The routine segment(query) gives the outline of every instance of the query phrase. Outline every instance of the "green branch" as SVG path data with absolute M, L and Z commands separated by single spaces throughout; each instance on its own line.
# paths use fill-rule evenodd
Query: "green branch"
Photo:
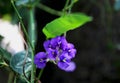
M 8 79 L 8 83 L 13 83 L 14 76 L 14 72 L 10 71 Z
M 19 13 L 15 5 L 13 0 L 11 0 L 11 3 L 15 11 L 16 12 L 21 24 L 22 28 L 23 31 L 27 39 L 29 47 L 30 46 L 32 50 L 31 53 L 32 51 L 32 64 L 31 77 L 31 83 L 34 83 L 34 67 L 35 69 L 34 64 L 34 48 L 33 41 L 31 44 L 31 41 L 25 28 L 24 24 L 22 20 L 22 18 Z M 29 28 L 34 27 L 33 24 L 33 23 L 29 26 L 32 26 Z M 31 16 L 30 15 L 30 17 L 31 17 Z
M 39 8 L 49 13 L 54 15 L 61 16 L 62 14 L 62 12 L 55 10 L 43 4 L 40 3 L 36 6 Z
M 31 47 L 33 51 L 34 51 L 33 47 L 31 43 L 28 35 L 23 22 L 22 19 L 22 18 L 19 13 L 16 7 L 15 6 L 14 2 L 15 1 L 11 0 L 11 3 L 15 11 L 16 12 L 20 22 L 22 27 L 21 27 L 24 33 L 27 38 L 29 46 Z
M 45 69 L 41 69 L 40 73 L 39 71 L 38 79 L 40 79 L 44 70 Z
M 28 10 L 29 12 L 29 20 L 28 18 L 29 21 L 28 26 L 29 24 L 28 29 L 28 30 L 30 38 L 31 44 L 32 42 L 33 49 L 35 49 L 36 37 L 36 30 L 35 25 L 34 12 L 34 7 L 33 7 Z M 35 75 L 35 71 L 34 58 L 34 53 L 32 53 L 32 63 L 31 76 L 31 83 L 34 83 Z

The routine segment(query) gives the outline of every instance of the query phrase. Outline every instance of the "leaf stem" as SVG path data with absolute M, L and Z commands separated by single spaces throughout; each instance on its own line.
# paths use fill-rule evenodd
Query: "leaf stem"
M 17 79 L 17 77 L 15 75 L 14 82 L 15 83 L 16 83 Z
M 68 9 L 66 9 L 69 4 L 70 0 L 67 0 L 64 7 L 62 11 L 63 11 L 63 16 L 66 15 L 66 10 Z
M 29 16 L 28 19 L 29 17 L 28 21 L 29 19 L 28 26 L 28 33 L 30 37 L 30 39 L 33 49 L 35 49 L 36 37 L 36 30 L 35 25 L 34 12 L 34 7 L 32 7 L 28 9 L 29 13 Z M 36 69 L 34 63 L 34 52 L 32 52 L 32 63 L 31 76 L 31 83 L 34 83 L 35 77 L 35 71 Z
M 67 14 L 70 14 L 71 13 L 71 9 L 74 3 L 73 0 L 69 1 L 71 0 L 67 0 L 63 9 L 63 16 Z M 64 34 L 64 37 L 66 37 L 67 33 L 66 31 Z M 68 8 L 68 13 L 66 13 L 67 11 Z M 69 4 L 70 2 L 70 6 Z
M 34 12 L 34 8 L 30 8 L 29 11 L 29 18 L 28 16 L 29 20 L 28 18 L 29 22 L 28 25 L 29 23 L 28 28 L 28 33 L 30 37 L 30 40 L 32 44 L 32 46 L 35 50 L 36 37 L 36 32 L 35 23 Z
M 31 47 L 32 51 L 34 51 L 33 47 L 31 43 L 28 35 L 23 22 L 22 19 L 22 18 L 19 13 L 15 5 L 13 0 L 11 0 L 11 3 L 15 11 L 16 12 L 20 22 L 22 27 L 22 29 L 24 33 L 27 38 L 29 46 Z
M 30 40 L 32 44 L 33 49 L 35 49 L 36 37 L 36 31 L 35 24 L 34 11 L 34 6 L 32 6 L 32 7 L 28 9 L 29 15 L 28 19 L 29 17 L 28 21 L 29 19 L 28 26 L 28 33 L 30 37 Z M 34 63 L 34 52 L 32 52 L 32 63 L 31 76 L 31 83 L 34 83 L 35 77 L 35 71 L 36 69 Z
M 40 79 L 44 70 L 45 69 L 41 69 L 40 73 L 39 71 L 38 79 Z
M 61 16 L 62 14 L 62 12 L 55 10 L 43 4 L 40 3 L 36 6 L 39 8 L 49 13 L 54 15 Z
M 8 79 L 8 83 L 13 83 L 14 76 L 14 72 L 10 71 Z
M 24 24 L 22 20 L 22 18 L 19 13 L 15 5 L 13 0 L 11 0 L 11 3 L 15 11 L 16 12 L 21 24 L 22 28 L 23 31 L 27 39 L 29 47 L 30 46 L 32 50 L 31 53 L 32 51 L 32 64 L 31 77 L 31 83 L 34 83 L 34 69 L 35 69 L 34 65 L 33 61 L 34 63 L 34 47 L 33 42 L 31 43 L 30 39 L 26 30 Z M 34 27 L 33 23 L 29 26 Z M 32 21 L 31 20 L 31 22 L 32 22 Z

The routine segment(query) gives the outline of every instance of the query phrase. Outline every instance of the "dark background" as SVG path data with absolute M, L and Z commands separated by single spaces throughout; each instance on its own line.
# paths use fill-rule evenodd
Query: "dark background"
M 75 59 L 73 59 L 76 63 L 77 67 L 75 71 L 71 73 L 68 73 L 63 71 L 59 69 L 54 65 L 49 63 L 45 69 L 45 70 L 42 77 L 42 82 L 45 83 L 119 83 L 120 81 L 120 55 L 119 41 L 120 29 L 119 31 L 120 25 L 119 26 L 120 18 L 120 12 L 118 11 L 116 12 L 113 8 L 114 4 L 114 0 L 79 0 L 74 6 L 72 10 L 72 12 L 83 12 L 88 15 L 93 17 L 93 21 L 84 25 L 81 27 L 72 31 L 67 32 L 67 40 L 75 45 L 75 46 L 77 50 L 77 54 Z M 50 21 L 56 17 L 45 12 L 41 11 L 39 12 L 39 8 L 36 13 L 37 18 L 39 16 L 40 18 L 41 19 L 37 19 L 39 24 L 38 26 L 39 26 L 43 27 L 46 23 Z M 46 0 L 42 2 L 54 9 L 60 10 L 63 8 L 65 0 Z M 39 33 L 40 36 L 45 36 L 43 35 Z M 38 14 L 40 13 L 40 17 Z M 41 41 L 40 39 L 39 42 Z M 42 43 L 37 43 L 40 44 Z M 38 47 L 40 46 L 39 44 Z M 42 44 L 41 47 L 42 49 Z
M 76 50 L 77 48 L 77 53 L 75 58 L 72 60 L 76 63 L 77 67 L 75 71 L 70 73 L 61 70 L 54 65 L 55 64 L 48 63 L 47 66 L 44 71 L 41 79 L 42 83 L 119 83 L 120 81 L 120 32 L 120 11 L 115 11 L 114 8 L 114 4 L 115 0 L 79 0 L 74 6 L 72 9 L 72 12 L 82 12 L 88 15 L 93 17 L 93 21 L 86 24 L 81 27 L 71 31 L 67 32 L 67 40 L 75 45 Z M 38 39 L 36 47 L 36 53 L 44 50 L 43 47 L 42 43 L 45 41 L 45 37 L 41 30 L 46 24 L 56 18 L 58 17 L 53 15 L 52 15 L 38 8 L 36 8 L 35 16 L 36 20 L 38 35 Z M 64 6 L 66 0 L 41 0 L 42 3 L 52 8 L 57 10 L 61 10 Z M 4 71 L 0 69 L 2 73 L 6 72 Z M 0 76 L 3 75 L 0 71 Z M 39 72 L 39 70 L 37 70 L 37 75 Z M 0 78 L 1 81 L 3 79 L 1 78 Z M 7 83 L 5 82 L 0 82 L 3 83 Z

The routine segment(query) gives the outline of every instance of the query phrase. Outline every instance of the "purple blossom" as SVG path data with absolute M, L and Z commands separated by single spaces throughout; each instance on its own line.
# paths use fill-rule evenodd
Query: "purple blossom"
M 50 60 L 56 60 L 56 57 L 59 56 L 59 51 L 57 50 L 49 50 L 47 51 L 48 57 Z
M 71 72 L 75 70 L 76 66 L 74 62 L 58 62 L 58 64 L 57 64 L 59 68 L 67 72 Z
M 75 63 L 74 62 L 70 62 L 72 61 L 64 56 L 60 56 L 59 59 L 60 59 L 57 64 L 59 68 L 68 72 L 74 71 L 76 67 Z
M 36 54 L 34 58 L 34 63 L 35 63 L 37 68 L 44 68 L 46 65 L 47 60 L 47 56 L 45 52 L 40 52 Z
M 43 45 L 46 51 L 50 49 L 52 49 L 52 47 L 50 43 L 50 40 L 46 40 L 48 41 L 45 41 Z
M 45 41 L 43 45 L 46 51 L 46 54 L 45 52 L 41 52 L 35 55 L 35 61 L 34 61 L 37 67 L 40 68 L 44 68 L 46 64 L 47 60 L 49 60 L 57 64 L 58 67 L 63 70 L 68 72 L 73 71 L 74 71 L 76 67 L 75 63 L 70 60 L 75 57 L 76 51 L 76 49 L 75 49 L 73 44 L 66 42 L 68 41 L 64 38 L 66 37 L 62 37 L 58 36 L 50 40 Z
M 45 50 L 48 51 L 50 49 L 55 49 L 53 50 L 57 49 L 61 49 L 64 50 L 66 48 L 67 42 L 65 38 L 66 37 L 62 37 L 58 36 L 57 37 L 50 40 L 45 41 L 43 45 L 44 45 Z
M 52 39 L 51 41 L 51 45 L 54 46 L 55 49 L 59 49 L 57 48 L 64 50 L 66 48 L 67 42 L 64 36 L 62 37 L 58 36 L 58 37 Z
M 69 43 L 68 43 L 66 48 L 65 51 L 68 55 L 69 57 L 74 58 L 76 53 L 76 49 L 75 49 L 73 44 Z

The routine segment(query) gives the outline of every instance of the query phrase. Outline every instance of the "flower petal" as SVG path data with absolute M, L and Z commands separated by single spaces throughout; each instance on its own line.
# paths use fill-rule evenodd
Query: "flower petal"
M 57 50 L 53 50 L 51 49 L 50 51 L 50 48 L 47 52 L 48 54 L 48 58 L 51 60 L 55 60 L 58 55 L 59 52 Z
M 68 63 L 69 66 L 64 70 L 67 72 L 73 72 L 76 68 L 76 64 L 73 62 Z
M 36 54 L 34 58 L 34 63 L 35 63 L 37 68 L 44 68 L 46 65 L 47 60 L 47 56 L 45 52 L 40 52 Z
M 57 49 L 55 48 L 59 47 L 59 45 L 61 42 L 61 40 L 60 42 L 61 38 L 62 37 L 58 36 L 52 39 L 51 40 L 51 44 L 53 49 Z
M 71 57 L 68 53 L 69 52 L 63 51 L 61 55 L 59 56 L 63 56 L 67 59 L 72 59 L 72 55 Z
M 46 63 L 39 63 L 35 66 L 38 68 L 43 69 L 46 65 Z
M 67 63 L 63 62 L 58 62 L 58 64 L 57 64 L 60 69 L 65 70 L 69 65 Z
M 75 70 L 76 66 L 74 62 L 58 62 L 58 64 L 57 64 L 59 68 L 67 72 L 73 72 Z
M 68 43 L 64 36 L 60 38 L 62 39 L 61 40 L 60 49 L 65 50 L 66 47 Z
M 76 49 L 75 49 L 73 44 L 69 43 L 68 42 L 67 47 L 65 50 L 68 54 L 70 56 L 72 57 L 70 58 L 74 58 L 76 53 Z
M 43 45 L 46 51 L 50 48 L 51 48 L 50 44 L 50 40 L 48 40 L 44 42 Z

